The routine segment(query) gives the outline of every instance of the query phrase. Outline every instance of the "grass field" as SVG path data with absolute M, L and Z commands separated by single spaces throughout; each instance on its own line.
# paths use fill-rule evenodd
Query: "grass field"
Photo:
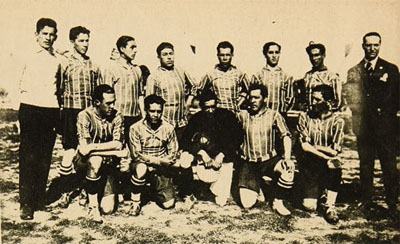
M 344 152 L 344 171 L 343 182 L 338 204 L 341 221 L 335 226 L 327 224 L 322 217 L 315 214 L 310 214 L 290 206 L 293 213 L 291 217 L 282 217 L 275 214 L 267 203 L 261 202 L 254 208 L 246 211 L 241 209 L 232 199 L 226 207 L 220 207 L 209 201 L 198 201 L 191 210 L 185 210 L 179 201 L 173 210 L 161 210 L 155 203 L 145 204 L 139 217 L 129 217 L 127 213 L 129 202 L 121 205 L 116 213 L 110 216 L 105 216 L 103 224 L 94 223 L 86 218 L 86 210 L 75 201 L 66 209 L 52 207 L 45 211 L 35 212 L 35 219 L 31 221 L 20 221 L 19 216 L 18 191 L 18 152 L 19 138 L 16 125 L 16 113 L 9 110 L 0 110 L 0 162 L 1 176 L 0 180 L 1 204 L 1 237 L 3 243 L 160 243 L 400 243 L 400 228 L 399 223 L 394 223 L 386 219 L 383 197 L 383 189 L 381 179 L 381 172 L 377 163 L 375 185 L 375 200 L 379 205 L 367 221 L 357 207 L 358 187 L 358 163 L 357 154 L 354 150 L 354 141 L 347 140 Z M 56 166 L 60 159 L 61 144 L 58 137 L 54 152 L 52 165 L 50 173 L 50 180 L 56 176 Z

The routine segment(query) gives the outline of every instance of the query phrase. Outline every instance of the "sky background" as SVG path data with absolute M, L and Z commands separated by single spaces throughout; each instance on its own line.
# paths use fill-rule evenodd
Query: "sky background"
M 231 1 L 206 0 L 200 1 L 186 0 L 152 1 L 125 1 L 121 0 L 107 1 L 79 1 L 75 0 L 63 1 L 17 1 L 1 0 L 0 5 L 0 86 L 6 89 L 10 94 L 14 94 L 24 61 L 24 53 L 29 52 L 36 43 L 34 34 L 36 21 L 42 17 L 53 18 L 58 24 L 58 38 L 54 45 L 57 49 L 66 50 L 71 48 L 68 38 L 69 29 L 80 24 L 91 30 L 89 54 L 96 63 L 103 67 L 107 62 L 111 51 L 120 35 L 130 35 L 136 38 L 138 50 L 135 63 L 147 65 L 152 71 L 158 64 L 155 49 L 161 41 L 169 41 L 175 45 L 175 64 L 184 67 L 198 79 L 213 67 L 217 61 L 215 48 L 218 42 L 227 40 L 234 44 L 235 50 L 233 64 L 250 75 L 261 69 L 266 63 L 261 51 L 263 44 L 268 41 L 276 41 L 282 45 L 280 66 L 296 78 L 300 78 L 311 68 L 305 49 L 310 41 L 322 43 L 327 47 L 326 65 L 333 71 L 339 73 L 344 80 L 347 70 L 362 59 L 361 38 L 368 31 L 378 31 L 383 39 L 380 56 L 393 63 L 400 65 L 400 1 L 392 0 L 313 1 L 303 0 L 279 1 L 275 0 Z M 192 53 L 190 45 L 196 46 L 196 54 Z M 351 52 L 345 57 L 346 48 Z

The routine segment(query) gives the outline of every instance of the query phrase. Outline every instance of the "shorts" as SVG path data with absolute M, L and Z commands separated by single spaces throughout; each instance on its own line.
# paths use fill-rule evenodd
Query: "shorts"
M 328 189 L 333 190 L 337 192 L 341 182 L 341 169 L 329 169 L 327 165 L 327 161 L 316 156 L 310 153 L 304 153 L 298 157 L 300 174 L 300 186 L 303 191 L 303 198 L 309 198 L 318 199 L 322 193 L 323 189 Z
M 175 198 L 175 189 L 173 181 L 173 178 L 177 176 L 178 172 L 173 168 L 165 166 L 155 166 L 152 170 L 148 170 L 145 176 L 145 182 L 150 184 L 149 193 L 152 199 L 153 200 L 158 203 L 163 203 Z M 133 168 L 135 168 L 136 163 L 132 163 Z
M 260 187 L 262 187 L 265 185 L 265 181 L 263 180 L 263 176 L 267 176 L 271 178 L 271 179 L 275 181 L 278 179 L 278 175 L 274 171 L 275 166 L 281 159 L 280 157 L 276 156 L 266 161 L 260 162 L 253 162 L 243 161 L 242 166 L 239 173 L 239 188 L 245 188 L 254 191 L 258 193 L 260 191 Z
M 77 109 L 68 108 L 64 109 L 63 109 L 61 113 L 63 130 L 62 137 L 62 143 L 63 147 L 65 150 L 70 149 L 76 149 L 78 145 L 77 125 L 77 117 L 81 109 Z

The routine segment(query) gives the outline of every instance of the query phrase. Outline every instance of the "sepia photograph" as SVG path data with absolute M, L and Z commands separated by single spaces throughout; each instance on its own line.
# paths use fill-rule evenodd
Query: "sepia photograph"
M 400 0 L 296 0 L 290 1 L 268 0 L 130 0 L 1 0 L 0 5 L 0 214 L 0 243 L 331 243 L 400 243 L 400 72 Z

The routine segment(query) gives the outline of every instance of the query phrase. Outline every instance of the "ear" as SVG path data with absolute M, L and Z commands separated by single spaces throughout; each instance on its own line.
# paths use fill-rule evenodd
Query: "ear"
M 58 36 L 56 33 L 55 36 L 54 42 L 57 40 Z
M 102 103 L 97 99 L 93 101 L 93 104 L 96 106 L 98 106 Z

